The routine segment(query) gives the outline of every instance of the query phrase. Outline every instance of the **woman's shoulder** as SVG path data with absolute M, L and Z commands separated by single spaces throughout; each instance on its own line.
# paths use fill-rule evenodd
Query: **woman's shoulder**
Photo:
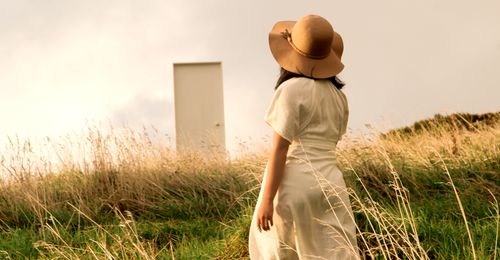
M 314 79 L 309 78 L 305 77 L 294 77 L 283 82 L 278 88 L 278 90 L 295 93 L 299 95 L 302 94 L 307 93 L 309 89 L 313 87 L 316 83 Z

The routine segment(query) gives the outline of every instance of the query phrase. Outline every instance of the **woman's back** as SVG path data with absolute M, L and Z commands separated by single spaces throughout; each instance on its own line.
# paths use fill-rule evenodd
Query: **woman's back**
M 338 89 L 327 79 L 314 79 L 303 77 L 296 77 L 283 82 L 276 91 L 264 118 L 267 123 L 277 130 L 281 129 L 286 138 L 291 142 L 293 146 L 301 144 L 307 146 L 313 145 L 333 149 L 346 130 L 349 113 L 346 97 L 342 91 Z M 283 119 L 285 114 L 288 120 Z

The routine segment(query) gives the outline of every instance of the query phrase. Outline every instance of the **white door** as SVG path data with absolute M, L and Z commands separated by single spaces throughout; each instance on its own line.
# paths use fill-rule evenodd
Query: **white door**
M 208 155 L 221 151 L 225 152 L 225 139 L 224 108 L 222 78 L 222 67 L 220 62 L 211 62 L 207 63 L 178 63 L 174 64 L 174 95 L 175 111 L 176 133 L 176 146 L 177 152 L 190 151 L 198 151 Z

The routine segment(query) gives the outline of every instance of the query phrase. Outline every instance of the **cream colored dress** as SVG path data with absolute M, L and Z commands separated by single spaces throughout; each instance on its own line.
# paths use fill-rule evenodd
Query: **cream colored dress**
M 342 173 L 337 167 L 334 151 L 337 143 L 345 132 L 348 118 L 348 107 L 345 95 L 328 80 L 317 80 L 300 77 L 285 81 L 275 92 L 265 116 L 265 121 L 280 135 L 291 142 L 288 153 L 283 177 L 274 200 L 273 226 L 270 231 L 258 231 L 256 223 L 256 209 L 253 215 L 249 237 L 249 251 L 251 260 L 283 259 L 287 260 L 298 259 L 359 259 L 356 237 L 356 231 L 350 203 Z M 261 203 L 262 193 L 261 189 L 256 207 Z M 265 175 L 269 172 L 266 164 Z

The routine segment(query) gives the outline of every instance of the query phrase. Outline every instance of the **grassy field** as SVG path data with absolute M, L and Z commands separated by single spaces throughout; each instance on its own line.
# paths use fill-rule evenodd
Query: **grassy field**
M 48 139 L 35 143 L 12 139 L 0 156 L 0 171 L 4 176 L 0 181 L 0 258 L 121 259 L 237 259 L 248 257 L 247 246 L 248 228 L 268 154 L 264 151 L 245 155 L 233 160 L 226 160 L 223 155 L 209 161 L 196 154 L 176 154 L 154 136 L 125 129 L 109 129 L 105 131 L 90 127 L 81 135 L 67 136 L 56 140 Z M 355 214 L 360 252 L 366 259 L 498 259 L 500 172 L 500 126 L 499 113 L 494 113 L 485 120 L 469 120 L 466 116 L 442 117 L 380 135 L 376 133 L 360 138 L 346 137 L 338 144 L 337 160 L 348 185 Z

